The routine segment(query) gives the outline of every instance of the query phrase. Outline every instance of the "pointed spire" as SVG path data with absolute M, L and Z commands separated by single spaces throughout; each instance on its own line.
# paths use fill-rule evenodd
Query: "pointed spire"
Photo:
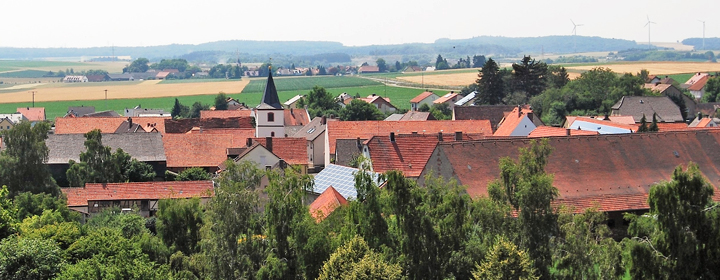
M 265 89 L 262 98 L 261 103 L 255 108 L 260 109 L 282 109 L 282 108 L 272 76 L 272 67 L 268 65 L 268 77 Z

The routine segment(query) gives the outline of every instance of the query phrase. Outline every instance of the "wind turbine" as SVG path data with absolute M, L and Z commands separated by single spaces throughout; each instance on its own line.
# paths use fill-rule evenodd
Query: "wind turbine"
M 576 49 L 576 39 L 577 33 L 576 33 L 578 25 L 579 26 L 583 26 L 583 24 L 576 24 L 571 18 L 571 21 L 573 25 L 574 26 L 572 31 L 574 40 L 574 51 L 577 52 Z
M 703 20 L 697 20 L 703 24 L 703 36 L 702 45 L 702 49 L 705 50 L 705 21 Z
M 651 46 L 650 34 L 651 27 L 650 29 L 651 24 L 657 24 L 654 22 L 650 21 L 649 16 L 647 16 L 647 20 L 648 20 L 645 26 L 649 27 L 648 28 L 648 47 L 650 50 Z

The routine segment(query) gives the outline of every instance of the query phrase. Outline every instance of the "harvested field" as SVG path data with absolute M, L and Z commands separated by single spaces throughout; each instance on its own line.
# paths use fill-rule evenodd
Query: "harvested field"
M 40 86 L 35 88 L 35 102 L 51 101 L 90 100 L 101 100 L 105 98 L 105 89 L 108 94 L 108 99 L 131 99 L 161 97 L 172 97 L 193 95 L 216 94 L 220 92 L 231 93 L 240 93 L 249 82 L 248 80 L 237 81 L 202 83 L 158 84 L 159 81 L 146 81 L 139 83 L 126 84 L 112 83 L 83 83 L 82 86 L 63 86 L 63 84 L 59 84 Z M 8 103 L 27 102 L 32 100 L 32 96 L 24 89 L 19 92 L 0 93 L 0 103 Z M 2 91 L 8 91 L 6 88 Z
M 401 80 L 419 84 L 431 85 L 448 86 L 465 86 L 469 84 L 474 83 L 478 77 L 478 72 L 476 71 L 474 72 L 462 73 L 442 74 L 438 74 L 419 76 L 416 75 L 412 76 L 400 76 L 396 78 L 399 80 Z
M 720 72 L 720 63 L 698 62 L 639 62 L 637 63 L 623 63 L 600 65 L 570 66 L 565 67 L 569 70 L 575 70 L 586 71 L 598 67 L 609 68 L 618 73 L 637 73 L 643 69 L 647 69 L 652 75 L 665 75 L 685 73 L 704 72 Z

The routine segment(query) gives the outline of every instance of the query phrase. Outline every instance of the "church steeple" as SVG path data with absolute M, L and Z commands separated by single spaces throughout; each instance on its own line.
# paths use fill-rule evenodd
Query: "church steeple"
M 260 109 L 278 109 L 282 110 L 283 109 L 278 96 L 276 88 L 272 76 L 272 66 L 268 66 L 268 77 L 265 89 L 262 98 L 261 103 L 255 108 Z

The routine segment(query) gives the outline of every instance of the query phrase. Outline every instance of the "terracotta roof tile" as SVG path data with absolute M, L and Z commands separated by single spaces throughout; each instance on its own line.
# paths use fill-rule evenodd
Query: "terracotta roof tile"
M 309 160 L 307 142 L 307 138 L 289 137 L 282 138 L 274 137 L 272 140 L 272 153 L 279 157 L 289 164 L 296 165 L 296 164 L 303 165 L 309 165 Z M 253 142 L 258 142 L 267 148 L 267 138 L 253 138 Z
M 110 183 L 106 184 L 94 183 L 87 183 L 83 188 L 61 188 L 62 192 L 68 197 L 68 206 L 87 206 L 89 201 L 128 200 L 152 200 L 172 198 L 183 198 L 200 197 L 205 198 L 213 196 L 213 185 L 212 181 L 170 181 L 166 182 L 149 182 L 127 183 Z
M 366 142 L 372 163 L 372 167 L 374 172 L 383 173 L 392 170 L 401 170 L 406 177 L 418 177 L 426 164 L 436 146 L 439 142 L 439 136 L 436 134 L 403 134 L 401 135 L 395 135 L 395 141 L 391 142 L 388 135 L 378 136 L 374 136 Z M 443 141 L 454 141 L 454 134 L 443 134 Z
M 418 103 L 427 98 L 431 96 L 435 93 L 426 91 L 427 92 L 424 92 L 410 100 L 410 103 Z
M 603 209 L 627 210 L 648 209 L 646 202 L 642 200 L 652 185 L 664 181 L 670 180 L 674 170 L 679 165 L 684 165 L 692 161 L 699 165 L 700 170 L 712 185 L 717 187 L 720 183 L 720 129 L 706 129 L 690 131 L 588 136 L 553 137 L 548 140 L 554 150 L 548 159 L 546 172 L 554 176 L 553 185 L 558 188 L 560 200 L 579 205 L 587 205 L 591 202 L 600 202 Z M 458 143 L 439 143 L 421 176 L 431 171 L 446 178 L 457 178 L 460 184 L 468 186 L 467 192 L 472 196 L 487 195 L 487 183 L 499 177 L 499 160 L 503 157 L 518 158 L 518 148 L 529 146 L 530 139 L 515 139 L 507 140 L 492 140 L 470 141 Z
M 200 113 L 200 119 L 213 118 L 223 118 L 244 117 L 252 117 L 252 110 L 202 110 Z
M 203 128 L 201 132 L 200 128 L 196 127 L 189 131 L 185 134 L 223 134 L 234 135 L 234 136 L 246 139 L 249 138 L 253 138 L 255 135 L 255 129 L 239 128 L 211 128 L 207 129 Z
M 595 131 L 580 130 L 572 129 L 568 129 L 559 127 L 543 126 L 539 126 L 534 129 L 528 136 L 530 138 L 548 137 L 557 136 L 567 136 L 568 130 L 572 136 L 583 135 L 598 135 L 599 133 Z
M 456 93 L 451 92 L 451 93 L 446 94 L 439 98 L 433 101 L 434 104 L 439 104 L 444 103 L 450 101 L 454 102 L 456 101 L 455 98 L 459 95 Z
M 373 72 L 379 72 L 379 67 L 377 66 L 371 66 L 365 65 L 367 66 L 361 66 L 358 70 L 359 73 L 368 72 L 368 73 Z
M 196 127 L 203 127 L 203 129 L 224 128 L 235 128 L 254 129 L 253 124 L 252 126 L 253 118 L 251 117 L 231 117 L 227 118 L 212 118 L 178 119 L 180 120 L 165 119 L 165 132 L 170 133 L 186 133 Z
M 402 115 L 402 117 L 398 120 L 403 121 L 420 121 L 435 120 L 435 118 L 430 112 L 410 111 L 409 111 Z
M 709 79 L 709 76 L 706 75 L 699 79 L 688 88 L 688 90 L 693 91 L 700 91 L 704 88 L 706 84 Z
M 705 77 L 709 76 L 709 74 L 707 73 L 697 73 L 690 78 L 683 84 L 687 85 L 691 85 L 694 84 L 699 80 Z
M 512 134 L 524 118 L 533 111 L 529 109 L 522 109 L 520 115 L 517 111 L 521 110 L 517 107 L 504 117 L 504 118 L 497 129 L 492 136 L 512 136 Z
M 322 221 L 326 218 L 336 209 L 342 205 L 347 205 L 348 203 L 346 199 L 338 192 L 336 191 L 334 187 L 330 186 L 317 198 L 309 206 L 309 210 L 312 217 L 318 222 Z
M 455 106 L 453 109 L 453 114 L 454 120 L 490 120 L 493 130 L 493 132 L 497 129 L 499 124 L 507 113 L 511 112 L 516 106 L 508 105 L 484 105 L 480 106 Z
M 247 142 L 247 138 L 242 135 L 218 134 L 209 134 L 203 133 L 201 134 L 165 134 L 163 138 L 168 168 L 212 167 L 217 167 L 227 159 L 227 148 L 240 147 L 245 146 Z
M 284 109 L 284 126 L 304 126 L 310 123 L 309 115 L 306 109 Z
M 481 134 L 490 135 L 492 131 L 489 120 L 472 120 L 452 121 L 448 120 L 440 121 L 433 121 L 336 121 L 327 123 L 327 130 L 329 142 L 329 149 L 331 154 L 335 153 L 336 139 L 354 139 L 359 138 L 364 139 L 368 139 L 376 135 L 380 136 L 389 135 L 390 131 L 396 134 L 408 134 L 415 132 L 422 134 L 436 134 L 439 132 L 450 134 L 460 130 L 464 134 Z
M 110 133 L 115 132 L 122 123 L 128 119 L 125 117 L 63 117 L 55 119 L 55 134 L 84 134 L 94 129 L 99 129 L 105 133 Z M 136 117 L 132 120 L 140 125 L 147 131 L 151 131 L 154 127 L 161 133 L 165 134 L 165 121 L 171 119 L 168 117 Z
M 17 112 L 20 113 L 31 122 L 39 121 L 43 121 L 46 119 L 45 108 L 43 107 L 24 107 L 20 108 L 17 108 Z

